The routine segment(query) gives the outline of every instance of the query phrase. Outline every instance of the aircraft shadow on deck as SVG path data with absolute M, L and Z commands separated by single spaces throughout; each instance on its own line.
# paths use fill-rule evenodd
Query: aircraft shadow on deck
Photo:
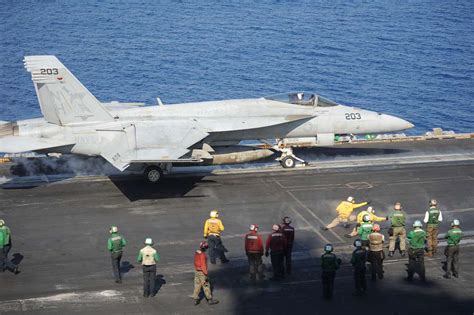
M 127 179 L 114 177 L 110 177 L 111 182 L 131 201 L 134 201 L 148 199 L 158 199 L 181 198 L 196 198 L 207 197 L 207 195 L 188 195 L 196 186 L 198 183 L 209 182 L 214 182 L 211 180 L 203 180 L 204 175 L 200 176 L 182 177 L 173 177 L 165 178 L 158 183 L 152 185 L 146 182 L 142 179 Z

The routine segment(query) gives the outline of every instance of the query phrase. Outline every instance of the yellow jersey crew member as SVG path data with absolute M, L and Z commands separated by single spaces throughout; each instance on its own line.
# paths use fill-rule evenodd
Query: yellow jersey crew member
M 155 291 L 156 273 L 156 263 L 159 262 L 159 256 L 157 252 L 153 247 L 153 240 L 150 238 L 146 238 L 144 243 L 145 247 L 141 249 L 137 258 L 137 261 L 142 264 L 144 284 L 143 289 L 143 296 L 147 297 L 151 296 L 154 297 L 156 293 Z
M 224 230 L 224 226 L 222 222 L 218 217 L 218 210 L 212 210 L 210 213 L 210 218 L 205 221 L 204 228 L 204 239 L 206 237 L 209 248 L 209 253 L 211 265 L 216 263 L 216 258 L 219 257 L 222 263 L 226 263 L 230 261 L 225 257 L 225 251 L 227 251 L 222 242 L 221 238 L 221 234 Z
M 376 222 L 384 221 L 388 220 L 388 217 L 380 217 L 376 215 L 375 214 L 375 209 L 371 206 L 370 205 L 367 209 L 362 211 L 358 214 L 356 219 L 357 223 L 356 227 L 354 227 L 352 232 L 344 235 L 345 237 L 350 238 L 358 235 L 358 227 L 363 224 L 363 219 L 365 215 L 369 215 L 369 222 L 373 223 Z
M 118 234 L 118 229 L 116 226 L 112 226 L 109 231 L 111 235 L 108 240 L 107 247 L 111 254 L 111 258 L 113 270 L 114 275 L 116 283 L 122 283 L 122 277 L 120 267 L 123 250 L 127 243 L 124 237 Z
M 424 219 L 424 223 L 426 224 L 427 242 L 427 250 L 426 256 L 431 257 L 436 254 L 437 250 L 438 240 L 437 242 L 439 225 L 443 219 L 442 214 L 437 205 L 437 200 L 431 199 L 429 203 L 430 208 L 426 211 Z
M 341 223 L 344 223 L 344 227 L 347 228 L 348 226 L 348 222 L 356 220 L 356 216 L 352 214 L 354 209 L 370 204 L 370 201 L 357 204 L 356 205 L 354 197 L 349 196 L 346 201 L 341 202 L 336 209 L 337 215 L 335 219 L 331 223 L 325 227 L 320 228 L 323 230 L 327 230 L 335 227 Z

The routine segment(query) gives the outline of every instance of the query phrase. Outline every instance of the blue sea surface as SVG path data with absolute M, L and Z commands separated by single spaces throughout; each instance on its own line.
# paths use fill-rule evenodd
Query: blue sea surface
M 100 101 L 138 101 L 155 104 L 157 95 L 166 103 L 257 97 L 295 90 L 310 90 L 341 103 L 399 116 L 417 125 L 410 133 L 422 133 L 436 126 L 459 132 L 471 132 L 474 128 L 473 108 L 474 90 L 474 1 L 251 1 L 134 1 L 8 1 L 0 0 L 0 120 L 16 120 L 42 116 L 30 77 L 23 67 L 22 60 L 25 55 L 55 54 Z

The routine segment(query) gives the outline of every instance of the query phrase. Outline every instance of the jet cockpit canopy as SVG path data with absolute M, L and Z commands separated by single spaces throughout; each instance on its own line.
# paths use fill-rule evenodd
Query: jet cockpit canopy
M 280 94 L 264 97 L 264 99 L 269 100 L 291 104 L 297 105 L 308 106 L 313 106 L 326 107 L 337 106 L 337 103 L 328 99 L 313 93 L 309 92 L 292 92 Z

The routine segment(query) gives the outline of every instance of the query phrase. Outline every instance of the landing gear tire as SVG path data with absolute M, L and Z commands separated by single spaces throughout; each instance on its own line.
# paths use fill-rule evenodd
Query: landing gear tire
M 154 184 L 158 183 L 163 177 L 163 172 L 161 168 L 157 166 L 152 165 L 147 167 L 144 172 L 144 177 L 147 183 Z
M 296 165 L 296 160 L 291 157 L 287 157 L 280 161 L 280 163 L 283 168 L 294 168 Z

